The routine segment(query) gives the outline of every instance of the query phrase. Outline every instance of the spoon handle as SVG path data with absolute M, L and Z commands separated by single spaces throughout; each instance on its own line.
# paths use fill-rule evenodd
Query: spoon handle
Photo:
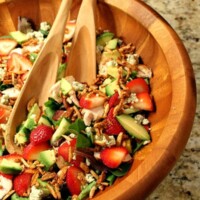
M 71 51 L 69 57 L 69 61 L 68 66 L 66 72 L 66 76 L 70 75 L 74 76 L 76 80 L 83 82 L 86 82 L 90 84 L 95 80 L 96 76 L 96 41 L 95 16 L 96 0 L 83 0 L 81 5 L 77 19 L 76 27 L 75 32 L 73 38 Z M 80 66 L 83 65 L 85 66 Z
M 14 138 L 16 131 L 17 126 L 26 118 L 26 108 L 28 101 L 32 98 L 37 98 L 39 105 L 43 105 L 44 102 L 48 99 L 50 87 L 55 83 L 57 74 L 57 70 L 60 60 L 62 48 L 62 44 L 64 32 L 72 1 L 73 0 L 62 0 L 58 13 L 51 29 L 48 37 L 36 60 L 22 89 L 16 101 L 8 121 L 7 126 L 5 137 L 5 141 L 7 150 L 11 153 L 16 152 L 21 153 L 21 148 L 17 146 L 14 142 Z

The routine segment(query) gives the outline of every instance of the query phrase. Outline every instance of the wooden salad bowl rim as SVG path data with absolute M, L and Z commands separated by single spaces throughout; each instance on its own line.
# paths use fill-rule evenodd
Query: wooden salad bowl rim
M 162 51 L 170 76 L 168 79 L 170 83 L 170 99 L 169 108 L 165 117 L 164 123 L 161 115 L 156 125 L 152 124 L 152 132 L 157 131 L 157 132 L 161 131 L 160 135 L 161 135 L 151 147 L 151 149 L 146 152 L 144 158 L 142 158 L 143 154 L 136 155 L 133 166 L 128 174 L 124 178 L 119 178 L 113 186 L 109 187 L 104 191 L 98 194 L 93 198 L 100 200 L 109 199 L 124 200 L 143 199 L 148 196 L 170 171 L 180 156 L 189 138 L 194 119 L 196 107 L 196 87 L 194 75 L 190 59 L 186 50 L 182 42 L 178 36 L 168 23 L 156 12 L 142 1 L 138 0 L 127 0 L 123 1 L 117 0 L 101 0 L 97 1 L 97 6 L 105 5 L 113 8 L 125 13 L 136 21 L 145 29 L 157 44 L 158 48 Z M 59 5 L 56 0 L 51 2 L 57 11 Z M 153 77 L 154 81 L 157 78 L 166 78 L 162 73 L 162 77 Z M 0 1 L 0 3 L 6 2 L 9 4 L 11 0 L 7 1 Z M 20 5 L 22 6 L 25 0 L 21 0 Z M 76 2 L 81 2 L 78 0 L 72 2 L 77 6 Z M 152 91 L 154 94 L 154 87 L 161 87 L 154 85 Z M 161 124 L 162 128 L 159 128 L 157 124 Z M 40 18 L 36 16 L 36 21 Z M 13 10 L 15 8 L 11 5 Z M 12 1 L 16 3 L 18 1 Z
M 122 3 L 118 0 L 104 0 L 104 2 L 126 13 L 141 23 L 149 32 L 157 42 L 164 53 L 170 72 L 172 86 L 172 100 L 171 105 L 165 126 L 162 132 L 162 139 L 159 139 L 148 155 L 140 164 L 131 170 L 131 171 L 121 182 L 120 179 L 114 187 L 109 188 L 106 192 L 99 195 L 94 199 L 102 200 L 109 197 L 112 199 L 131 199 L 143 199 L 148 196 L 170 171 L 180 156 L 188 140 L 193 123 L 196 107 L 196 88 L 193 70 L 189 56 L 182 42 L 176 33 L 172 28 L 157 12 L 140 0 L 127 0 Z

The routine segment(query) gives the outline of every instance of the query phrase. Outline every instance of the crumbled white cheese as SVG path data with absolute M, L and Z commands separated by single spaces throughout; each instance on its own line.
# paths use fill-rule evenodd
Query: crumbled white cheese
M 28 32 L 27 34 L 28 38 L 37 38 L 39 42 L 45 41 L 44 40 L 44 35 L 39 31 L 35 31 L 31 32 Z
M 145 125 L 149 124 L 149 120 L 146 118 L 144 118 L 142 122 L 143 125 Z
M 137 77 L 147 78 L 151 78 L 152 77 L 152 73 L 151 69 L 144 65 L 138 65 L 138 70 Z
M 108 67 L 114 67 L 118 66 L 118 63 L 114 60 L 110 60 L 104 64 Z
M 41 22 L 40 25 L 40 29 L 45 31 L 49 31 L 51 27 L 47 22 Z
M 107 75 L 107 71 L 108 67 L 114 67 L 118 66 L 118 63 L 114 60 L 110 59 L 112 60 L 109 60 L 105 63 L 100 63 L 99 66 L 99 74 L 103 75 Z
M 136 93 L 131 93 L 129 97 L 125 100 L 125 103 L 134 103 L 139 101 L 138 97 L 137 99 Z
M 9 100 L 9 96 L 5 94 L 6 95 L 2 95 L 0 98 L 0 103 L 6 105 L 8 104 Z
M 85 132 L 87 133 L 91 133 L 93 130 L 94 129 L 90 126 L 88 127 L 86 127 Z
M 42 197 L 44 194 L 42 190 L 38 189 L 34 186 L 33 187 L 32 185 L 31 190 L 29 197 L 29 200 L 42 200 Z
M 75 81 L 73 81 L 72 84 L 73 89 L 76 91 L 81 91 L 85 89 L 85 85 L 79 82 Z
M 13 87 L 11 88 L 9 88 L 1 92 L 3 93 L 3 94 L 8 96 L 10 98 L 17 98 L 20 92 L 20 90 Z
M 95 180 L 93 176 L 91 176 L 93 175 L 89 173 L 85 175 L 85 178 L 88 183 L 90 183 L 94 181 Z
M 129 64 L 134 65 L 138 64 L 139 60 L 139 56 L 136 54 L 127 54 L 127 59 L 126 59 Z
M 145 118 L 144 117 L 143 115 L 139 114 L 138 114 L 133 118 L 140 124 L 141 124 Z
M 4 199 L 3 198 L 12 188 L 12 184 L 13 186 L 12 182 L 13 181 L 1 175 L 0 176 L 0 199 Z
M 69 136 L 71 138 L 76 138 L 76 134 L 72 133 L 70 133 Z
M 1 130 L 6 131 L 6 124 L 1 123 L 0 125 L 0 129 L 3 129 Z
M 103 134 L 99 135 L 95 135 L 94 140 L 95 140 L 94 143 L 104 146 L 110 147 L 116 145 L 116 141 L 114 137 L 115 136 L 107 136 Z
M 1 68 L 0 69 L 0 81 L 3 81 L 4 79 L 5 73 L 6 73 L 5 69 Z
M 116 141 L 113 135 L 110 136 L 109 135 L 106 141 L 106 145 L 109 147 L 116 145 Z

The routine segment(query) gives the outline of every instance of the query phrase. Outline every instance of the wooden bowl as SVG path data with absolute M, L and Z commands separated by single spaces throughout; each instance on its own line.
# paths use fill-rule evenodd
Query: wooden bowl
M 148 196 L 170 171 L 182 152 L 189 137 L 193 122 L 196 104 L 196 92 L 194 76 L 190 60 L 186 51 L 181 41 L 171 27 L 156 12 L 139 0 L 127 0 L 122 2 L 119 0 L 103 0 L 98 2 L 96 13 L 97 28 L 108 29 L 114 32 L 118 36 L 123 37 L 126 42 L 131 42 L 135 45 L 145 64 L 151 67 L 154 75 L 151 81 L 151 87 L 156 107 L 156 111 L 150 114 L 151 130 L 152 143 L 148 145 L 140 151 L 134 157 L 134 163 L 129 173 L 124 177 L 117 180 L 114 185 L 99 193 L 94 199 L 102 200 L 109 199 L 117 199 L 122 200 L 143 199 Z M 38 25 L 40 21 L 48 21 L 52 23 L 59 7 L 60 1 L 56 0 L 47 1 L 43 0 L 13 0 L 0 4 L 0 35 L 4 35 L 11 31 L 15 30 L 17 26 L 17 18 L 19 15 L 29 17 Z M 72 7 L 71 18 L 76 18 L 81 0 L 75 0 Z

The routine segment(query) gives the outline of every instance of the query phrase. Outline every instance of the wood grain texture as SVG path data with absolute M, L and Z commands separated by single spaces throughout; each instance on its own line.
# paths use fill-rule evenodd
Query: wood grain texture
M 97 16 L 96 20 L 97 28 L 108 29 L 116 33 L 116 35 L 124 38 L 126 42 L 130 42 L 134 43 L 145 64 L 151 67 L 154 75 L 151 81 L 151 87 L 156 107 L 156 111 L 150 115 L 152 143 L 145 147 L 134 156 L 134 163 L 131 170 L 127 176 L 118 180 L 115 184 L 98 195 L 94 199 L 98 200 L 111 199 L 122 200 L 144 199 L 161 181 L 169 172 L 179 157 L 189 137 L 193 122 L 196 105 L 196 92 L 194 76 L 190 60 L 186 51 L 182 43 L 177 35 L 162 17 L 142 2 L 138 0 L 125 0 L 122 4 L 120 0 L 99 0 L 97 6 Z M 8 2 L 8 8 L 4 5 L 0 5 L 0 9 L 7 8 L 3 10 L 4 14 L 0 12 L 0 21 L 1 35 L 3 29 L 10 32 L 13 28 L 14 20 L 12 14 L 8 12 L 10 8 Z M 76 18 L 81 0 L 75 0 L 72 7 L 71 18 Z M 47 6 L 47 1 L 40 0 L 40 8 L 44 2 L 48 8 L 55 4 L 56 0 L 48 1 L 52 4 Z M 42 17 L 35 17 L 36 23 Z M 26 3 L 27 9 L 32 4 Z M 21 9 L 21 4 L 17 4 L 19 10 Z M 37 10 L 36 12 L 42 14 L 41 10 Z M 3 21 L 2 18 L 7 20 L 7 22 Z M 50 18 L 50 23 L 54 20 Z M 6 27 L 6 23 L 10 24 Z M 27 2 L 34 2 L 30 0 Z M 24 1 L 19 0 L 17 2 Z

